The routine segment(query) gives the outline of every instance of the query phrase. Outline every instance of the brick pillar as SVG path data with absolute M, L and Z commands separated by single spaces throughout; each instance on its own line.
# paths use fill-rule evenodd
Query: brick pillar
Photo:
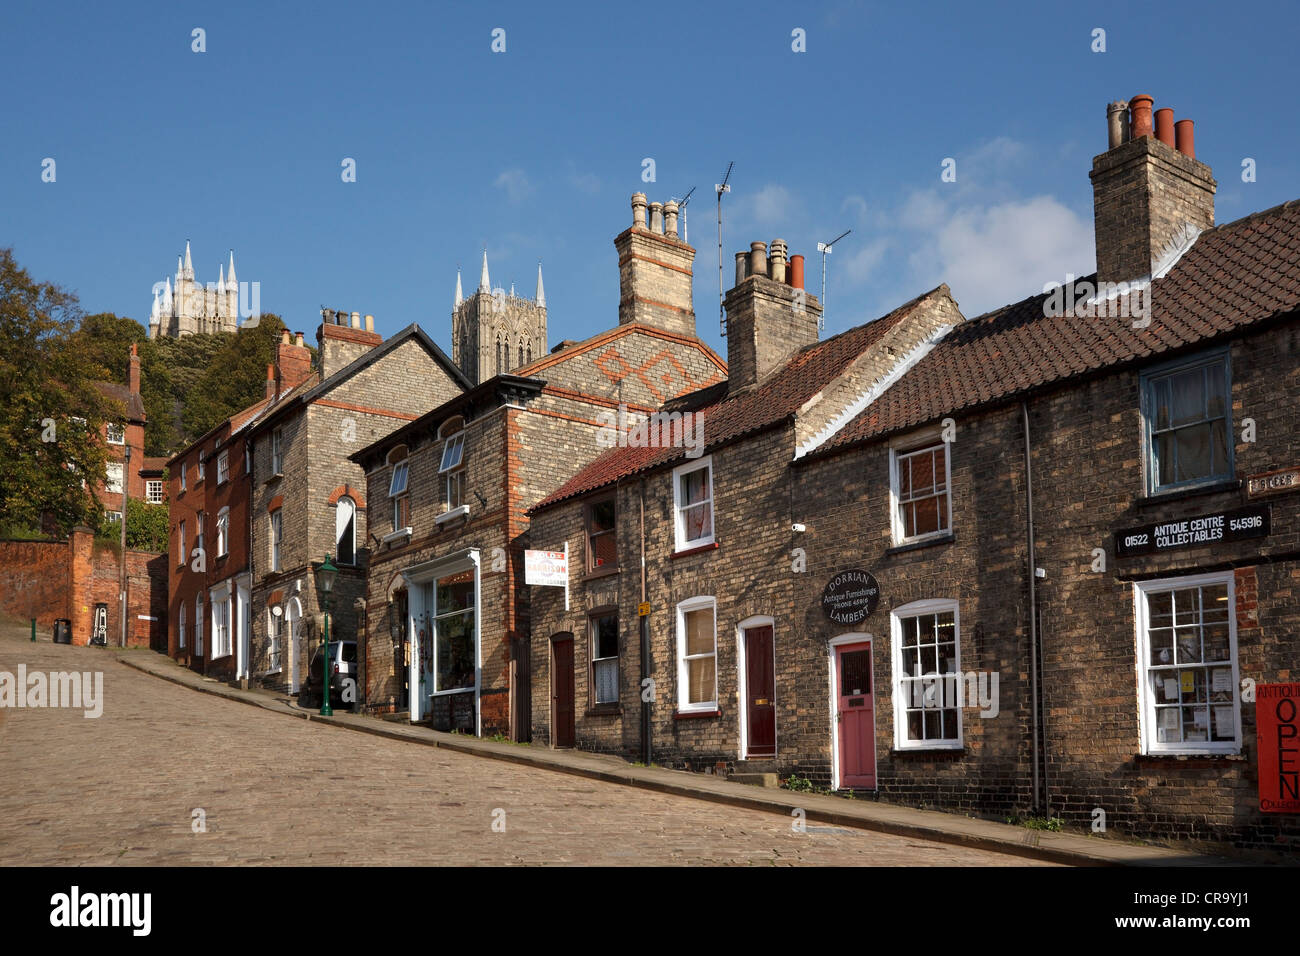
M 76 526 L 69 537 L 69 572 L 67 616 L 71 621 L 73 644 L 87 645 L 91 636 L 92 620 L 92 594 L 94 539 L 92 530 L 84 526 Z

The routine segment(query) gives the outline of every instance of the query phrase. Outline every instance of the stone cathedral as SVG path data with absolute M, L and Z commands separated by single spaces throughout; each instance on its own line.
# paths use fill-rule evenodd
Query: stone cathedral
M 547 313 L 541 266 L 539 262 L 535 298 L 531 300 L 515 294 L 513 284 L 508 294 L 503 288 L 491 288 L 486 249 L 483 258 L 480 283 L 476 291 L 467 298 L 463 295 L 459 269 L 457 275 L 452 321 L 453 361 L 475 385 L 500 374 L 509 372 L 528 364 L 547 353 Z
M 191 256 L 190 244 L 187 240 L 184 256 L 178 258 L 174 289 L 172 277 L 168 277 L 164 288 L 160 291 L 156 285 L 149 324 L 149 335 L 151 339 L 167 336 L 172 337 L 201 333 L 236 332 L 239 327 L 239 287 L 231 250 L 228 269 L 219 268 L 218 282 L 205 285 L 196 281 Z

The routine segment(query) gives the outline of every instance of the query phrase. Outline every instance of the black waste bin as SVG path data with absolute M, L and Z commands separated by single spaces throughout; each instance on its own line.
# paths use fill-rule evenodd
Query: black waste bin
M 71 619 L 56 619 L 54 627 L 53 640 L 55 644 L 71 644 Z

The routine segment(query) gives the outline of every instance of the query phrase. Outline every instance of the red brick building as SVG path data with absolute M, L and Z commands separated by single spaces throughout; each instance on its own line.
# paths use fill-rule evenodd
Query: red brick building
M 1111 146 L 1093 161 L 1098 273 L 966 321 L 942 288 L 823 343 L 771 274 L 777 257 L 755 256 L 727 298 L 732 380 L 674 402 L 671 410 L 705 412 L 706 453 L 693 461 L 674 448 L 613 450 L 532 509 L 531 535 L 551 549 L 567 540 L 580 568 L 607 549 L 611 511 L 619 573 L 594 579 L 571 571 L 570 610 L 552 588 L 533 593 L 533 730 L 538 741 L 641 755 L 675 766 L 795 774 L 888 800 L 989 815 L 1036 813 L 1120 834 L 1215 838 L 1253 846 L 1294 847 L 1300 838 L 1296 816 L 1260 812 L 1253 686 L 1292 681 L 1300 658 L 1300 516 L 1292 493 L 1300 487 L 1300 204 L 1292 203 L 1214 227 L 1212 175 L 1168 117 L 1153 136 L 1149 97 L 1111 107 Z
M 102 436 L 109 451 L 105 482 L 96 486 L 95 494 L 105 512 L 113 520 L 121 515 L 123 483 L 129 499 L 142 500 L 152 504 L 165 504 L 164 475 L 165 458 L 144 456 L 146 417 L 140 391 L 141 367 L 137 348 L 133 343 L 128 358 L 128 381 L 126 385 L 102 382 L 96 385 L 104 395 L 122 407 L 124 414 L 121 420 L 107 422 Z M 128 449 L 130 465 L 126 461 Z

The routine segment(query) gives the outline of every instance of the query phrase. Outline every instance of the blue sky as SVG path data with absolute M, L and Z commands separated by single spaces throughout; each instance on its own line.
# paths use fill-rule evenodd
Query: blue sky
M 619 278 L 612 238 L 630 223 L 629 195 L 638 189 L 661 202 L 697 187 L 688 212 L 690 240 L 697 249 L 695 299 L 699 334 L 719 351 L 714 183 L 733 160 L 732 192 L 724 201 L 724 260 L 753 241 L 781 237 L 806 257 L 810 290 L 821 280 L 816 244 L 852 227 L 829 261 L 826 335 L 871 319 L 945 280 L 968 317 L 1093 267 L 1091 158 L 1106 148 L 1105 103 L 1142 92 L 1196 122 L 1197 154 L 1217 175 L 1219 223 L 1300 197 L 1293 52 L 1300 14 L 1288 4 L 1069 5 L 725 4 L 62 3 L 6 1 L 0 20 L 0 76 L 8 96 L 0 122 L 0 239 L 34 275 L 76 291 L 86 311 L 111 311 L 147 321 L 152 285 L 171 273 L 188 237 L 199 281 L 212 280 L 233 246 L 240 280 L 261 282 L 261 304 L 311 336 L 322 305 L 371 313 L 385 335 L 418 321 L 447 349 L 457 263 L 472 289 L 486 242 L 494 282 L 531 295 L 539 257 L 545 269 L 551 343 L 585 337 L 616 323 Z M 956 159 L 957 182 L 940 182 L 941 163 Z M 340 179 L 344 157 L 356 160 L 357 182 Z M 1240 180 L 1245 157 L 1256 160 L 1257 181 Z M 1106 53 L 1091 51 L 1093 29 L 1105 29 Z M 195 27 L 206 30 L 206 53 L 191 51 Z M 56 182 L 40 180 L 45 157 L 56 161 Z M 497 27 L 506 30 L 504 54 L 489 49 Z M 656 182 L 642 182 L 643 159 L 654 158 Z M 791 51 L 795 28 L 806 31 L 806 52 Z

